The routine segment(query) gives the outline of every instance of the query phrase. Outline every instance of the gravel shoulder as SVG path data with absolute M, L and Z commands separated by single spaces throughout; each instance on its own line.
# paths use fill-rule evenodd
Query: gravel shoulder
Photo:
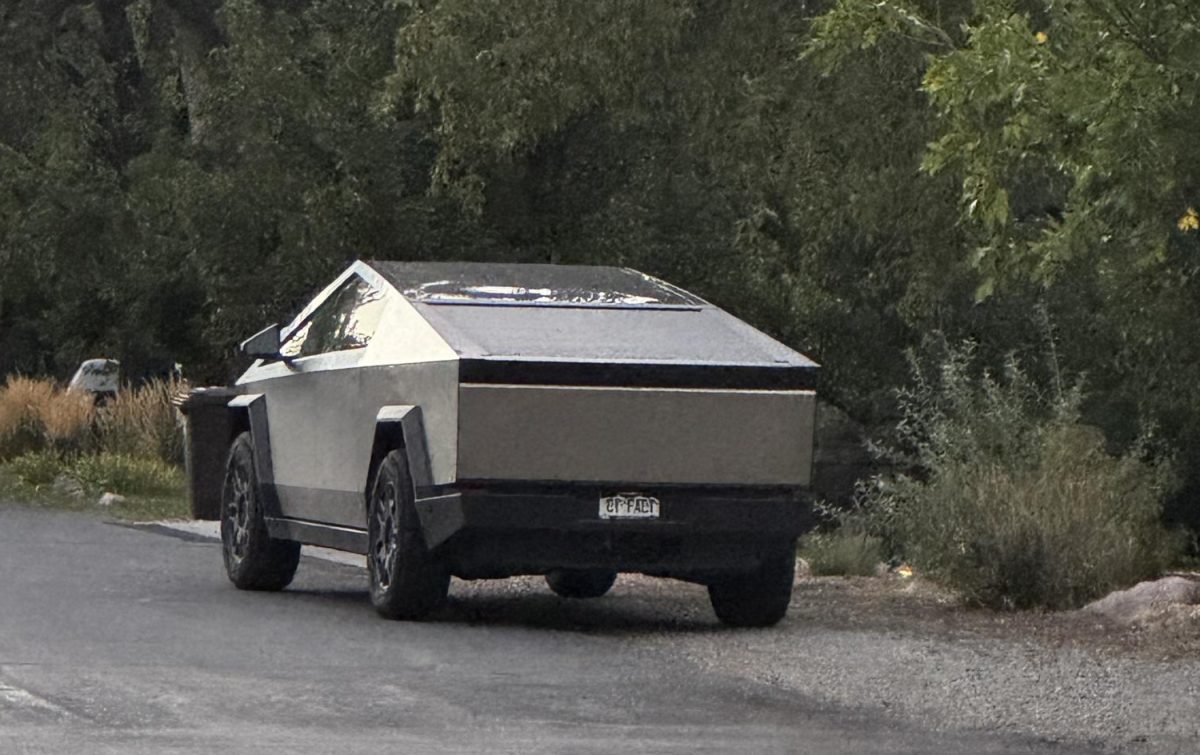
M 836 706 L 859 708 L 871 715 L 937 731 L 985 731 L 1082 746 L 1096 751 L 1194 753 L 1200 740 L 1200 610 L 1181 611 L 1156 623 L 1127 628 L 1084 613 L 1002 613 L 964 608 L 952 596 L 924 582 L 897 578 L 810 578 L 798 580 L 789 616 L 776 628 L 757 631 L 731 631 L 714 624 L 703 587 L 623 574 L 609 596 L 597 601 L 570 601 L 574 624 L 580 631 L 623 634 L 648 654 L 671 654 L 707 673 L 744 679 Z M 546 593 L 539 578 L 519 578 L 497 582 L 455 583 L 452 594 L 482 622 L 537 622 L 532 597 Z

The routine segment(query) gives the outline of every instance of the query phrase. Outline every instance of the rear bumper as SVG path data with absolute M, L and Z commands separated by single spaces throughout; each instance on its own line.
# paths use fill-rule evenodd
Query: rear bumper
M 539 486 L 530 484 L 456 490 L 417 501 L 417 508 L 428 545 L 444 550 L 459 577 L 499 577 L 523 573 L 540 573 L 557 568 L 597 568 L 691 577 L 704 574 L 754 569 L 764 555 L 786 548 L 814 523 L 811 505 L 798 489 L 762 488 L 716 489 L 622 486 L 660 499 L 660 518 L 653 520 L 600 520 L 599 498 L 616 491 L 587 486 Z

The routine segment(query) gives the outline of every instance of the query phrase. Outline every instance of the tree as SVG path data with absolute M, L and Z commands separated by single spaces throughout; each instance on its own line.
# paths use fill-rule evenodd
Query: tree
M 919 94 L 920 64 L 904 54 L 905 42 L 874 59 L 857 60 L 828 80 L 800 56 L 808 28 L 807 9 L 790 2 L 628 2 L 560 3 L 443 1 L 419 4 L 398 31 L 396 71 L 387 88 L 392 104 L 430 115 L 438 138 L 436 185 L 491 223 L 506 227 L 501 214 L 521 221 L 513 242 L 555 261 L 605 261 L 632 264 L 683 283 L 824 361 L 826 395 L 868 417 L 887 409 L 889 386 L 904 378 L 902 352 L 925 324 L 946 319 L 976 284 L 969 269 L 957 263 L 961 239 L 955 220 L 953 182 L 919 173 L 920 149 L 930 134 L 930 120 Z
M 1200 14 L 1194 4 L 1159 0 L 1072 0 L 1052 3 L 981 0 L 970 5 L 968 20 L 961 33 L 929 16 L 927 8 L 906 0 L 840 0 L 818 22 L 808 55 L 830 67 L 893 35 L 918 39 L 925 66 L 922 86 L 939 127 L 923 159 L 926 173 L 953 176 L 960 186 L 960 213 L 975 237 L 969 259 L 982 278 L 976 295 L 982 300 L 1035 284 L 1063 325 L 1065 358 L 1091 375 L 1098 399 L 1090 415 L 1117 436 L 1131 437 L 1138 419 L 1153 419 L 1184 447 L 1193 471 L 1200 470 L 1200 392 L 1192 374 L 1200 352 L 1191 334 L 1200 322 L 1200 223 L 1196 211 L 1200 181 L 1193 158 L 1193 125 L 1200 114 L 1200 51 L 1193 42 Z

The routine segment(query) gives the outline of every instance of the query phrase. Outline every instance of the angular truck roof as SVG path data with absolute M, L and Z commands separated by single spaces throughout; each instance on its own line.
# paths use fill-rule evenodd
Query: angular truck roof
M 627 363 L 739 368 L 770 368 L 796 387 L 813 387 L 816 363 L 697 296 L 655 278 L 628 268 L 532 264 L 369 261 L 368 265 L 403 294 L 462 359 L 573 363 Z

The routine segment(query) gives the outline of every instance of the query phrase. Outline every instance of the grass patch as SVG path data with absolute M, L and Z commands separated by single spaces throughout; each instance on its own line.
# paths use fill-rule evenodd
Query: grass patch
M 55 452 L 47 450 L 28 452 L 9 461 L 6 466 L 9 471 L 19 480 L 27 485 L 37 488 L 53 484 L 58 477 L 63 474 L 65 465 L 61 457 Z
M 179 465 L 183 459 L 182 431 L 171 398 L 187 388 L 182 382 L 155 380 L 138 387 L 126 386 L 110 403 L 96 408 L 91 394 L 64 389 L 52 380 L 10 376 L 0 390 L 0 496 L 30 505 L 75 510 L 96 510 L 124 519 L 152 519 L 188 516 L 183 475 Z M 104 492 L 118 493 L 127 500 L 102 508 L 96 503 Z
M 871 576 L 875 574 L 879 564 L 886 561 L 883 538 L 868 533 L 863 527 L 844 526 L 836 530 L 809 534 L 802 538 L 799 555 L 807 561 L 814 576 Z
M 24 505 L 74 511 L 92 511 L 125 520 L 142 520 L 188 518 L 190 514 L 182 474 L 178 469 L 161 463 L 113 455 L 87 456 L 65 460 L 50 452 L 30 452 L 0 466 L 0 498 Z M 126 499 L 103 508 L 98 502 L 103 492 L 117 492 Z
M 85 491 L 112 492 L 124 495 L 161 496 L 182 495 L 184 491 L 183 475 L 179 469 L 154 458 L 144 458 L 121 454 L 102 452 L 98 454 L 79 456 L 67 463 L 65 473 L 77 482 Z

